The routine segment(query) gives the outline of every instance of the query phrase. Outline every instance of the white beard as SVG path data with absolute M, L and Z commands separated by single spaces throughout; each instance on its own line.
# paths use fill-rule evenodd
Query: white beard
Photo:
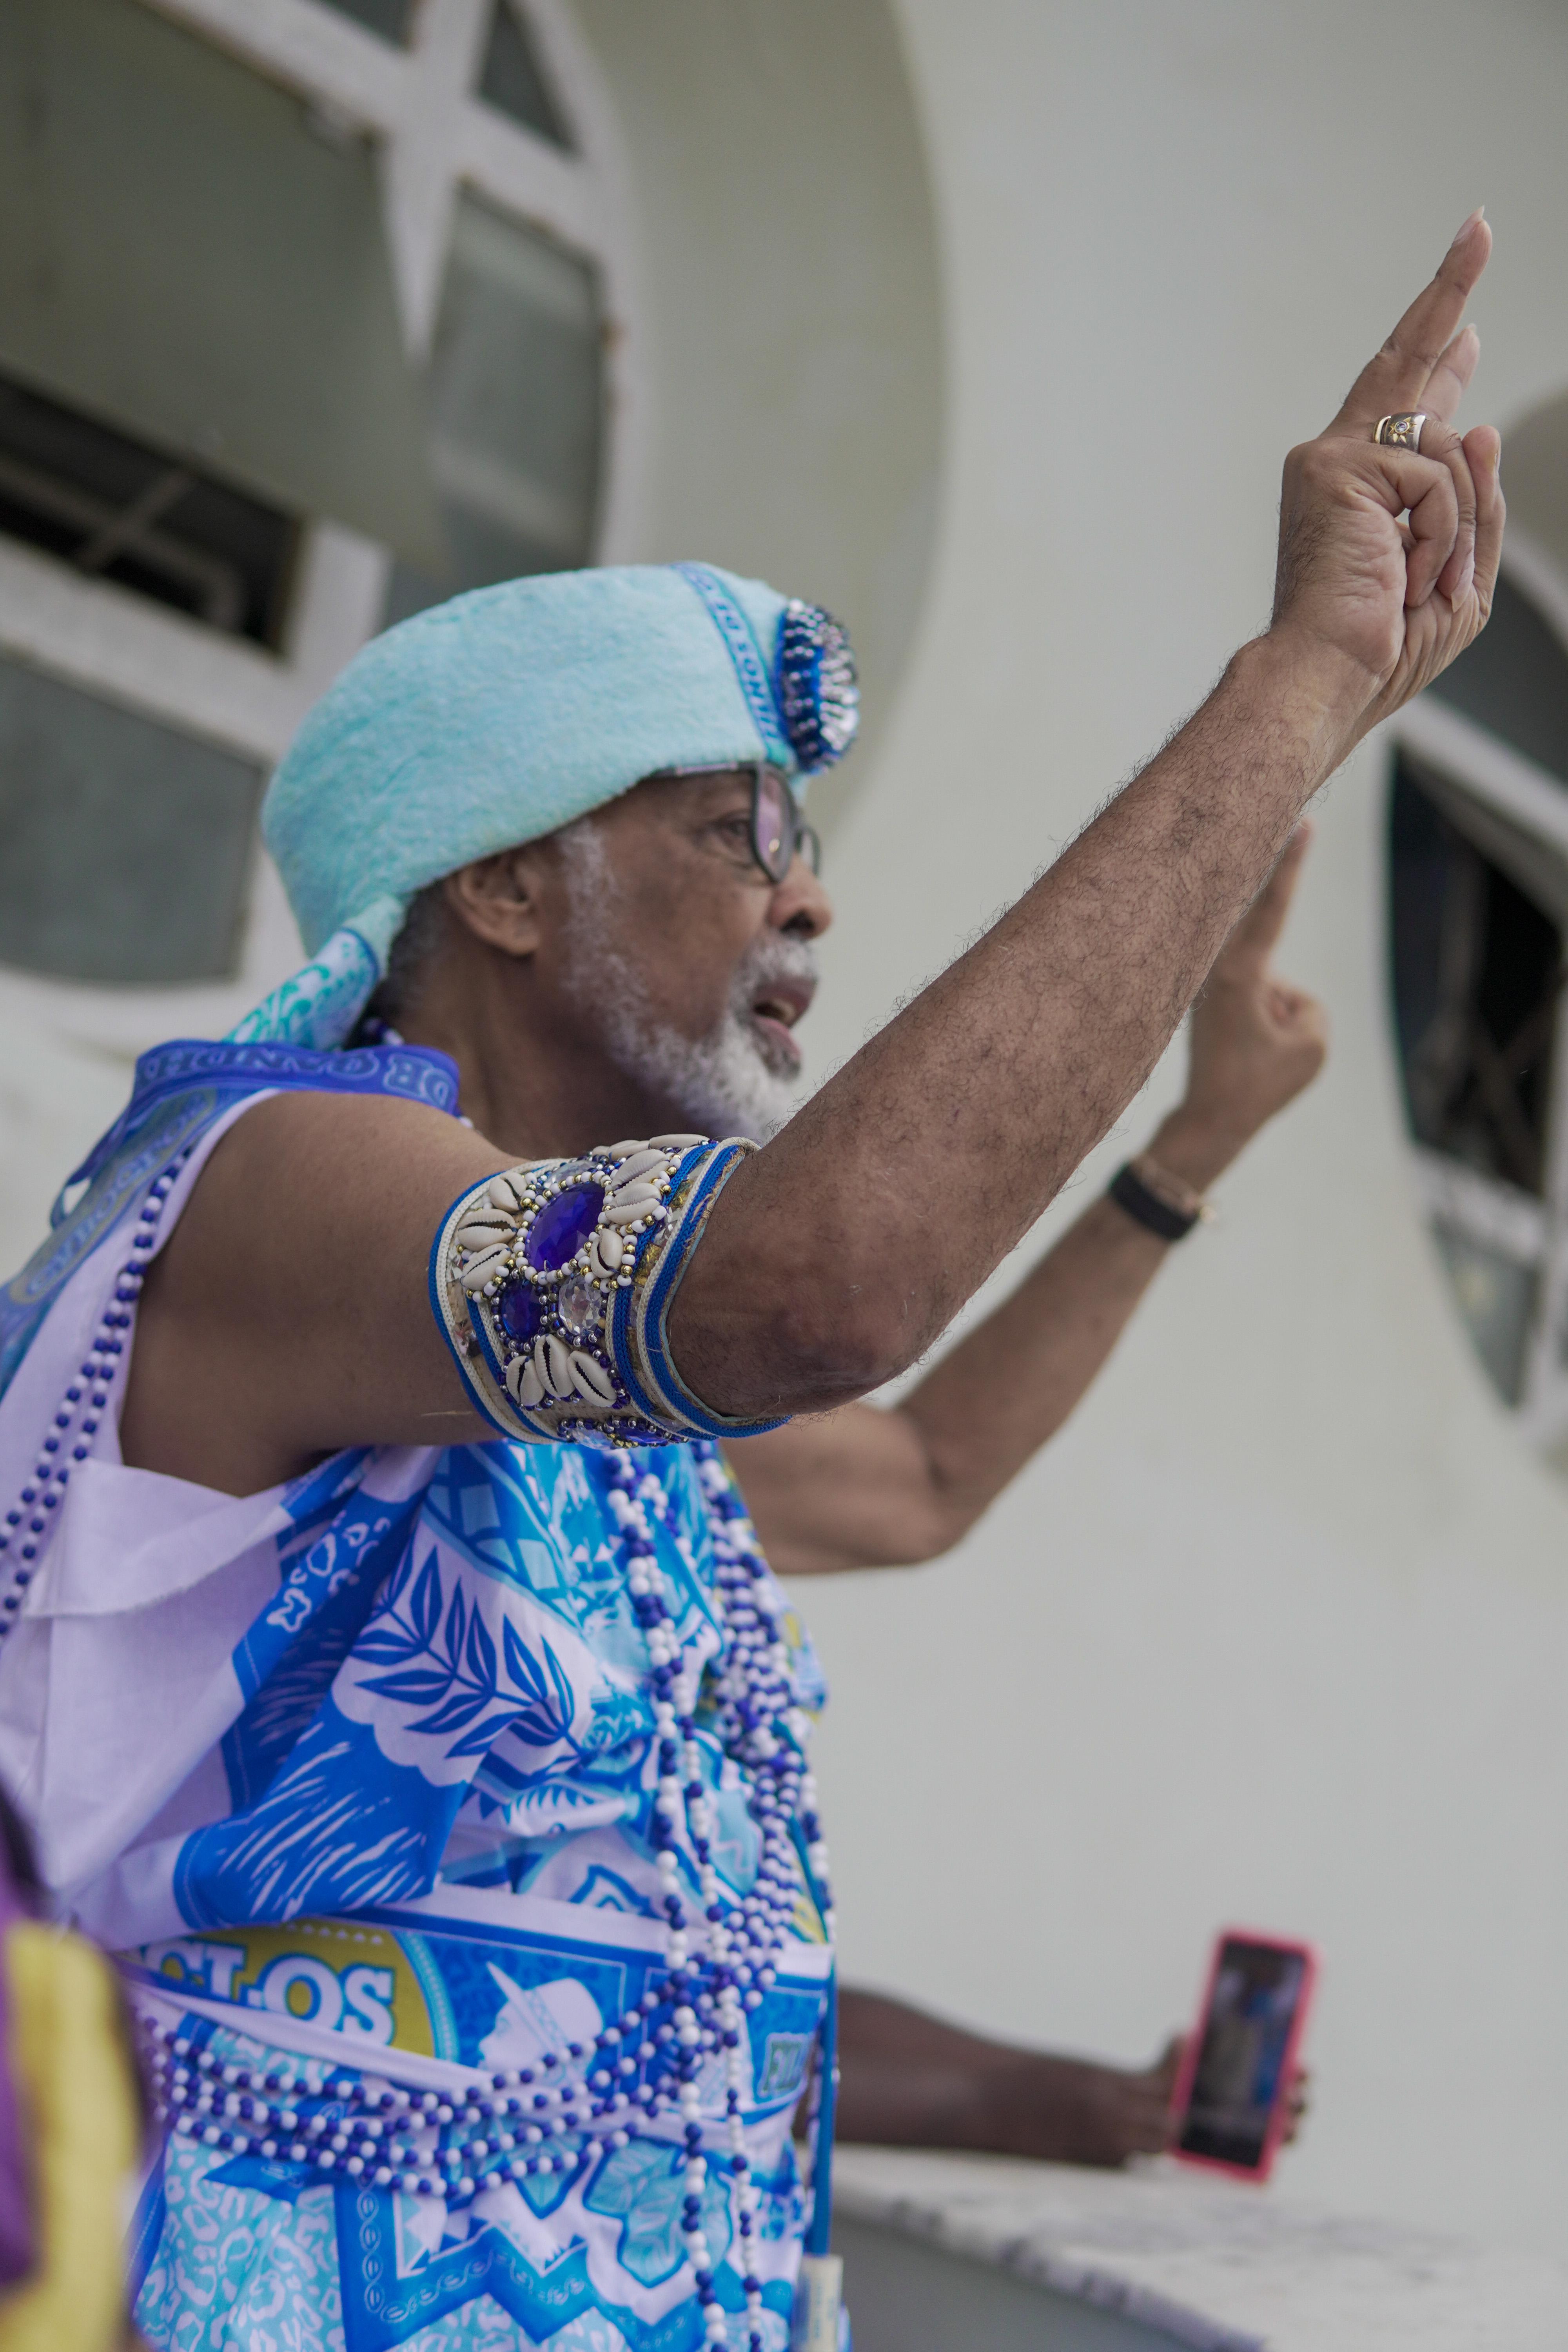
M 563 829 L 560 835 L 569 898 L 568 984 L 577 1003 L 595 1020 L 609 1058 L 623 1074 L 665 1097 L 697 1132 L 764 1141 L 784 1125 L 795 1107 L 798 1082 L 795 1071 L 773 1055 L 751 1016 L 752 1004 L 772 979 L 816 977 L 816 959 L 810 942 L 769 929 L 755 938 L 735 969 L 727 1007 L 708 1034 L 693 1040 L 652 1013 L 645 980 L 618 943 L 614 879 L 602 841 L 590 817 Z

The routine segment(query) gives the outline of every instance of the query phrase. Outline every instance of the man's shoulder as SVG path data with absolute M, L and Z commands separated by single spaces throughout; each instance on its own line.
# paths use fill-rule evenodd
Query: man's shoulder
M 406 1095 L 297 1087 L 283 1090 L 258 1089 L 216 1146 L 202 1181 L 210 1193 L 237 1184 L 254 1198 L 282 1190 L 296 1197 L 315 1188 L 358 1190 L 363 1199 L 384 1192 L 430 1162 L 473 1159 L 477 1146 L 495 1167 L 500 1158 L 452 1113 Z

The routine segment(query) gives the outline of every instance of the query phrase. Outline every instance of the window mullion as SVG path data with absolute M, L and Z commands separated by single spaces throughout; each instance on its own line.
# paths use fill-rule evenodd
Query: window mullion
M 437 7 L 427 2 L 416 17 L 413 46 L 407 54 L 401 119 L 387 143 L 383 159 L 386 227 L 408 349 L 416 358 L 426 354 L 435 324 L 456 196 L 460 122 L 476 75 L 492 0 L 445 0 Z
M 390 136 L 403 119 L 409 58 L 312 0 L 143 0 L 157 12 L 211 40 L 213 44 L 303 97 L 331 107 L 361 131 Z
M 1393 727 L 1396 740 L 1479 801 L 1563 850 L 1568 850 L 1568 794 L 1560 780 L 1469 719 L 1424 696 L 1403 710 Z
M 460 178 L 495 204 L 546 231 L 563 244 L 597 259 L 609 241 L 604 198 L 597 175 L 577 157 L 568 155 L 476 101 L 462 108 L 458 127 L 456 167 Z
M 0 651 L 36 664 L 52 674 L 148 715 L 268 761 L 279 758 L 307 709 L 376 625 L 389 561 L 384 550 L 331 524 L 318 524 L 307 535 L 289 652 L 282 660 L 240 640 L 216 637 L 205 624 L 147 604 L 110 583 L 76 577 L 54 559 L 0 539 Z

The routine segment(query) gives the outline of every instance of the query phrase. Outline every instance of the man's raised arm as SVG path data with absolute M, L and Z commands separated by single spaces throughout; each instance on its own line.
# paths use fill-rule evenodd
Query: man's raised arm
M 1276 613 L 1268 634 L 1242 648 L 1195 716 L 993 929 L 868 1044 L 725 1189 L 672 1308 L 669 1338 L 686 1381 L 715 1412 L 750 1419 L 827 1408 L 871 1390 L 917 1360 L 1035 1220 L 1146 1078 L 1238 918 L 1273 866 L 1305 803 L 1367 730 L 1430 682 L 1478 633 L 1489 612 L 1502 535 L 1499 436 L 1483 426 L 1460 438 L 1448 423 L 1479 352 L 1472 331 L 1454 332 L 1490 247 L 1479 214 L 1464 224 L 1436 274 L 1358 379 L 1329 430 L 1286 460 Z M 1419 452 L 1373 443 L 1383 415 L 1420 409 L 1428 416 Z
M 668 1312 L 668 1339 L 677 1372 L 710 1412 L 745 1423 L 821 1410 L 869 1391 L 920 1356 L 1038 1215 L 1142 1085 L 1318 787 L 1365 730 L 1426 685 L 1477 635 L 1490 605 L 1503 527 L 1496 433 L 1477 427 L 1461 441 L 1448 423 L 1479 355 L 1473 333 L 1454 333 L 1490 245 L 1479 215 L 1460 230 L 1438 273 L 1357 382 L 1331 427 L 1286 460 L 1276 613 L 1268 633 L 1238 652 L 1209 700 L 998 923 L 839 1072 L 720 1192 Z M 303 1092 L 260 1102 L 218 1144 L 143 1294 L 121 1433 L 126 1462 L 247 1493 L 346 1444 L 458 1444 L 491 1434 L 433 1321 L 426 1286 L 431 1239 L 457 1197 L 499 1167 L 622 1134 L 626 1081 L 614 1053 L 584 1050 L 548 1065 L 574 1072 L 570 1103 L 533 1079 L 520 1087 L 515 985 L 545 908 L 564 904 L 562 856 L 543 838 L 454 872 L 442 887 L 468 894 L 468 927 L 504 950 L 479 966 L 466 1015 L 471 1107 L 515 1096 L 519 1114 L 490 1139 L 409 1102 Z M 563 964 L 539 1000 L 548 1035 L 581 1039 L 582 1009 Z M 1373 444 L 1382 415 L 1420 407 L 1429 417 L 1419 453 Z M 805 921 L 805 887 L 776 884 L 774 920 Z M 713 858 L 746 818 L 717 807 Z

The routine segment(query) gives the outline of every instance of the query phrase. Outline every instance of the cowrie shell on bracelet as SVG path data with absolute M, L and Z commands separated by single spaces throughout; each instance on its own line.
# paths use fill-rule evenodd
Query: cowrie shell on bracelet
M 612 1194 L 602 1213 L 602 1223 L 623 1224 L 645 1216 L 658 1202 L 658 1192 L 651 1187 L 640 1183 L 630 1186 L 625 1194 Z
M 589 1272 L 601 1279 L 612 1277 L 618 1270 L 624 1258 L 624 1245 L 621 1236 L 612 1230 L 599 1230 L 594 1235 L 589 1250 Z
M 487 1283 L 496 1278 L 502 1271 L 508 1254 L 504 1249 L 497 1247 L 485 1251 L 464 1270 L 460 1277 L 464 1289 L 471 1294 L 482 1289 Z
M 531 1356 L 521 1356 L 512 1360 L 506 1370 L 506 1384 L 516 1403 L 521 1408 L 536 1407 L 543 1401 L 545 1388 Z
M 611 1193 L 618 1193 L 624 1186 L 657 1169 L 662 1169 L 666 1163 L 666 1153 L 650 1149 L 635 1154 L 620 1165 L 612 1180 Z
M 605 1149 L 602 1153 L 595 1154 L 617 1161 L 626 1160 L 648 1149 L 647 1139 L 624 1139 Z
M 456 1238 L 468 1249 L 475 1251 L 509 1242 L 513 1236 L 513 1226 L 491 1221 L 476 1221 L 459 1225 Z
M 542 1335 L 535 1342 L 533 1360 L 545 1387 L 556 1399 L 564 1399 L 574 1394 L 570 1355 L 563 1342 L 552 1335 Z
M 582 1350 L 574 1350 L 569 1360 L 572 1378 L 580 1394 L 589 1401 L 606 1406 L 613 1404 L 616 1393 L 614 1382 L 607 1371 L 593 1358 Z
M 500 1173 L 491 1180 L 487 1188 L 487 1197 L 492 1207 L 508 1213 L 514 1213 L 521 1204 L 521 1192 L 510 1177 Z
M 665 1151 L 684 1151 L 707 1142 L 709 1139 L 701 1135 L 690 1134 L 665 1134 L 649 1139 L 649 1144 Z

